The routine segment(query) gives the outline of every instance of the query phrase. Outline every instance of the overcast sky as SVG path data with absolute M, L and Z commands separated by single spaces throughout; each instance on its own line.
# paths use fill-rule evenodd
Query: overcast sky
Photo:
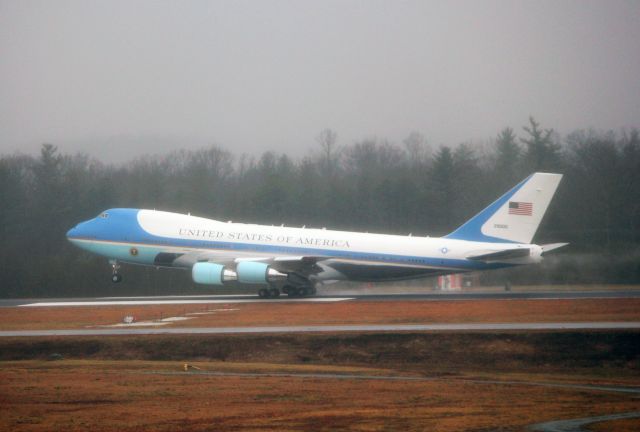
M 422 132 L 432 146 L 492 138 L 506 125 L 519 131 L 530 115 L 563 134 L 579 128 L 614 129 L 640 127 L 640 1 L 264 1 L 56 1 L 0 0 L 0 154 L 38 151 L 41 142 L 52 142 L 65 152 L 83 151 L 107 160 L 123 161 L 145 152 L 162 152 L 175 148 L 193 148 L 215 143 L 236 153 L 275 150 L 297 156 L 308 152 L 322 128 L 336 129 L 341 144 L 372 136 L 399 142 L 414 130 Z

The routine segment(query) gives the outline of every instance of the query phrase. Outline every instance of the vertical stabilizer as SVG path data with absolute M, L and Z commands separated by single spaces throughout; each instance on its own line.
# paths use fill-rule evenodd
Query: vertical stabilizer
M 544 215 L 562 177 L 562 174 L 544 173 L 534 173 L 464 224 L 445 238 L 487 242 L 503 242 L 530 243 Z

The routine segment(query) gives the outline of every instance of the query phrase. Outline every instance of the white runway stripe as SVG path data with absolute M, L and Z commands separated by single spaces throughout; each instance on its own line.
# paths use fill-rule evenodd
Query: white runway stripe
M 300 303 L 313 302 L 337 302 L 349 300 L 353 300 L 353 298 L 315 298 L 287 299 L 289 298 L 264 300 L 256 297 L 253 299 L 229 299 L 195 300 L 135 300 L 113 301 L 81 301 L 59 302 L 40 302 L 17 305 L 20 307 L 33 307 L 94 306 L 120 306 L 143 305 L 168 305 L 191 304 L 215 304 L 248 303 L 263 303 L 267 302 L 272 303 L 291 303 L 296 302 Z
M 241 297 L 246 298 L 254 298 L 257 296 L 254 294 L 239 294 L 217 295 L 211 295 L 202 294 L 198 295 L 176 295 L 154 296 L 133 296 L 111 297 L 97 297 L 96 300 L 104 301 L 127 300 L 145 299 L 149 300 L 170 299 L 192 299 L 190 298 L 207 300 L 209 299 L 213 300 L 218 299 L 233 298 L 237 298 Z
M 444 332 L 467 331 L 513 331 L 550 330 L 555 331 L 578 330 L 640 330 L 640 322 L 585 322 L 557 323 L 522 323 L 450 324 L 425 324 L 403 325 L 386 324 L 372 325 L 346 325 L 247 327 L 171 328 L 129 328 L 49 330 L 22 330 L 0 331 L 0 337 L 69 336 L 139 335 L 166 334 L 219 334 L 306 333 L 363 332 Z

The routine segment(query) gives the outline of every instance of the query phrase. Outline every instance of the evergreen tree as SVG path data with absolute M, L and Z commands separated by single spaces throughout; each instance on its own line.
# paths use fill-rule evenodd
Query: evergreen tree
M 454 198 L 454 162 L 452 153 L 450 148 L 446 146 L 442 146 L 436 154 L 432 164 L 430 179 L 431 202 L 433 219 L 433 229 L 440 234 L 445 233 L 451 228 L 453 215 L 451 203 Z
M 581 131 L 568 135 L 562 153 L 551 130 L 544 129 L 531 117 L 521 151 L 512 128 L 502 129 L 488 155 L 489 165 L 471 144 L 462 144 L 453 149 L 444 145 L 431 157 L 421 134 L 413 133 L 399 146 L 379 139 L 367 139 L 338 149 L 336 132 L 324 130 L 319 139 L 320 150 L 298 160 L 268 152 L 257 158 L 233 154 L 216 147 L 195 151 L 181 151 L 162 156 L 147 156 L 122 165 L 104 165 L 83 155 L 61 155 L 53 144 L 44 144 L 38 156 L 0 156 L 0 296 L 9 297 L 180 293 L 195 289 L 187 272 L 157 271 L 152 268 L 128 266 L 126 282 L 117 286 L 109 283 L 109 269 L 104 258 L 85 253 L 67 243 L 65 232 L 77 223 L 96 216 L 100 211 L 114 207 L 136 207 L 188 212 L 215 219 L 272 224 L 302 225 L 359 231 L 445 235 L 533 170 L 562 170 L 566 175 L 536 237 L 537 242 L 569 241 L 572 246 L 556 256 L 566 256 L 544 276 L 551 281 L 584 283 L 590 281 L 637 283 L 640 279 L 638 264 L 640 233 L 640 133 L 635 129 L 621 135 Z M 539 279 L 540 268 L 512 270 L 532 284 Z M 592 254 L 588 261 L 571 261 L 572 253 Z M 602 259 L 601 255 L 609 251 L 616 253 Z
M 524 177 L 521 169 L 521 149 L 517 142 L 517 138 L 512 128 L 506 127 L 498 134 L 495 145 L 495 165 L 494 172 L 496 180 L 496 184 L 497 188 L 502 189 L 507 186 Z

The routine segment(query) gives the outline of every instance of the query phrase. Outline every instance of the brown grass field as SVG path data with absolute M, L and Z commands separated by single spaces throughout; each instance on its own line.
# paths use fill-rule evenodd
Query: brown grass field
M 640 387 L 640 331 L 556 332 L 496 332 L 226 335 L 181 335 L 25 338 L 0 338 L 0 431 L 349 431 L 524 431 L 535 422 L 640 411 L 640 395 L 555 385 L 587 385 Z M 593 300 L 516 300 L 306 303 L 249 303 L 241 304 L 28 308 L 2 308 L 0 315 L 0 329 L 80 328 L 118 323 L 129 313 L 143 321 L 198 312 L 210 312 L 169 326 L 231 326 L 362 323 L 640 321 L 640 299 Z M 640 431 L 640 418 L 592 424 L 589 431 Z M 183 371 L 185 362 L 201 368 Z
M 348 301 L 333 303 L 288 303 L 267 301 L 252 303 L 164 305 L 70 307 L 25 307 L 3 308 L 0 317 L 0 330 L 72 329 L 120 323 L 125 315 L 132 315 L 141 321 L 198 313 L 208 313 L 199 315 L 189 315 L 192 319 L 171 323 L 170 327 L 204 327 L 361 324 L 475 323 L 528 322 L 631 321 L 640 321 L 640 298 L 626 299 L 519 300 L 400 301 L 396 302 Z M 221 311 L 221 309 L 236 309 L 231 311 Z
M 421 381 L 396 381 L 365 379 L 346 379 L 293 376 L 216 376 L 181 372 L 181 362 L 68 361 L 4 361 L 0 374 L 0 430 L 42 431 L 60 430 L 69 431 L 266 431 L 337 431 L 344 430 L 367 431 L 454 431 L 525 430 L 528 425 L 546 420 L 589 416 L 640 410 L 640 400 L 623 394 L 518 384 L 499 384 L 480 380 L 511 378 L 520 381 L 567 381 L 567 376 L 506 375 L 477 377 L 463 373 Z M 292 371 L 291 367 L 274 365 L 201 363 L 197 366 L 206 371 L 279 373 Z M 317 373 L 383 375 L 409 375 L 400 371 L 349 367 L 297 366 L 293 373 Z M 636 431 L 639 424 L 636 420 L 618 421 L 619 431 Z

